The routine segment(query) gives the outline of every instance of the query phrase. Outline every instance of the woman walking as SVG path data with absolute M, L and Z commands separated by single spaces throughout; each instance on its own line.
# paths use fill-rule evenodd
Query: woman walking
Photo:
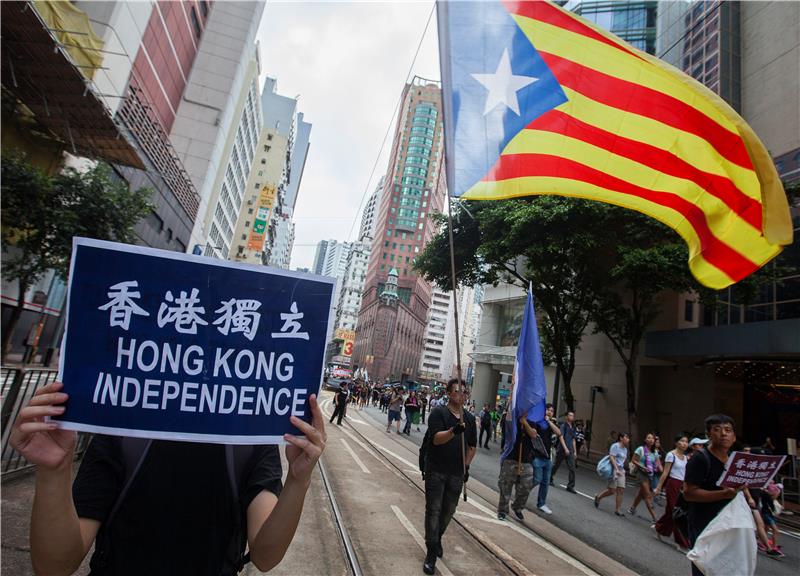
M 419 410 L 419 402 L 415 391 L 411 391 L 404 404 L 405 408 L 405 416 L 406 418 L 403 432 L 410 437 L 411 426 L 415 417 Z
M 656 475 L 658 468 L 658 454 L 655 448 L 655 435 L 652 433 L 648 433 L 645 438 L 644 444 L 638 447 L 634 453 L 631 464 L 632 472 L 634 470 L 639 481 L 639 488 L 633 503 L 628 510 L 629 515 L 635 515 L 638 504 L 644 500 L 653 522 L 657 521 L 654 511 L 653 502 L 652 479 Z
M 680 433 L 675 439 L 675 448 L 666 454 L 665 465 L 654 494 L 658 496 L 664 489 L 666 496 L 666 503 L 663 515 L 651 528 L 655 533 L 657 538 L 661 541 L 661 536 L 673 537 L 678 548 L 688 549 L 688 541 L 685 535 L 681 533 L 675 525 L 673 519 L 673 511 L 683 485 L 687 460 L 686 452 L 688 447 L 688 437 Z
M 613 474 L 609 480 L 607 489 L 603 492 L 595 496 L 594 501 L 595 508 L 599 508 L 600 501 L 604 498 L 613 494 L 615 495 L 615 515 L 620 516 L 625 516 L 621 510 L 625 485 L 625 471 L 624 467 L 628 452 L 628 447 L 630 440 L 628 433 L 619 433 L 617 437 L 617 441 L 610 446 L 609 451 L 609 459 L 613 469 Z

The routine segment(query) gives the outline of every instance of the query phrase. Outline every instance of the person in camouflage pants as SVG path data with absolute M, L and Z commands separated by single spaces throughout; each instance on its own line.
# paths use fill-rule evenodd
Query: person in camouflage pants
M 523 511 L 530 493 L 534 487 L 533 450 L 531 439 L 535 433 L 530 423 L 523 418 L 520 422 L 525 433 L 518 433 L 514 448 L 506 459 L 502 460 L 498 484 L 500 494 L 497 513 L 498 519 L 505 519 L 509 511 L 509 505 L 513 489 L 514 497 L 511 506 L 515 516 L 520 520 L 524 519 Z

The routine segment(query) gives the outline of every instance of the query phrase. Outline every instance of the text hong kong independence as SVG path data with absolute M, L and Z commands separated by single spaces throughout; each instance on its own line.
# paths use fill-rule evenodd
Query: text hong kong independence
M 177 409 L 183 412 L 250 415 L 301 415 L 308 391 L 304 388 L 225 384 L 218 381 L 232 378 L 253 383 L 288 382 L 293 378 L 294 358 L 292 353 L 217 346 L 208 355 L 201 345 L 132 338 L 121 336 L 117 338 L 115 367 L 120 371 L 135 370 L 144 373 L 160 373 L 165 378 L 137 378 L 123 374 L 99 371 L 92 397 L 93 404 L 157 410 Z M 261 317 L 261 301 L 231 298 L 220 302 L 210 327 L 196 287 L 190 291 L 166 292 L 155 319 L 158 328 L 185 335 L 196 335 L 199 327 L 216 330 L 224 336 L 237 333 L 256 345 Z M 109 313 L 109 326 L 128 331 L 130 323 L 152 315 L 137 303 L 141 296 L 137 280 L 115 283 L 108 290 L 108 302 L 97 308 Z M 268 333 L 273 340 L 309 340 L 309 334 L 302 329 L 303 312 L 299 311 L 296 302 L 292 302 L 289 311 L 279 313 L 283 324 L 279 331 Z M 201 382 L 209 378 L 195 378 L 210 371 L 210 382 Z M 180 377 L 171 380 L 168 375 Z

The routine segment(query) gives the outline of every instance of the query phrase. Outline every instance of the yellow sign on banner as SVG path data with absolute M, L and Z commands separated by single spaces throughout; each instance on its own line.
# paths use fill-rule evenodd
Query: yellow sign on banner
M 355 330 L 339 329 L 335 329 L 334 340 L 342 340 L 340 355 L 348 358 L 352 356 L 355 337 Z
M 272 185 L 265 185 L 262 189 L 256 202 L 255 209 L 255 216 L 249 237 L 247 247 L 250 250 L 262 250 L 265 243 L 270 215 L 276 195 L 276 188 Z

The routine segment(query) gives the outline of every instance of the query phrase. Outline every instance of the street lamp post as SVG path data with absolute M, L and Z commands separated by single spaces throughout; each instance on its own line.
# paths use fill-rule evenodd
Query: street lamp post
M 593 433 L 594 420 L 594 416 L 596 397 L 596 393 L 605 393 L 605 388 L 598 386 L 592 386 L 591 389 L 591 416 L 589 422 L 590 423 L 588 431 L 587 444 L 587 454 L 590 452 Z

